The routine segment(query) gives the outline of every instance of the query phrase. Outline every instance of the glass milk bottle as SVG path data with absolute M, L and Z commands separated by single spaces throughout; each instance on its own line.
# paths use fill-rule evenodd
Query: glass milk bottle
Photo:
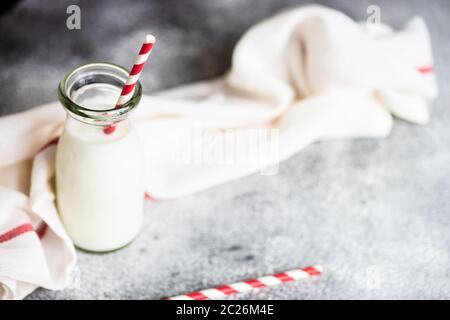
M 58 92 L 60 100 L 67 112 L 67 117 L 64 129 L 58 143 L 56 159 L 56 179 L 57 205 L 60 216 L 67 232 L 77 247 L 90 251 L 101 252 L 115 250 L 128 244 L 136 237 L 141 226 L 144 197 L 143 170 L 143 161 L 137 134 L 130 118 L 132 111 L 138 104 L 141 97 L 141 85 L 137 83 L 132 97 L 127 103 L 116 109 L 114 107 L 129 73 L 121 67 L 106 63 L 93 63 L 78 67 L 67 75 L 60 83 Z M 112 123 L 115 127 L 114 131 L 110 130 Z

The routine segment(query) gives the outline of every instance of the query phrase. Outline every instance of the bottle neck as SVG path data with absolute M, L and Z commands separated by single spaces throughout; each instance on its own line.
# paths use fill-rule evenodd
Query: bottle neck
M 65 124 L 64 133 L 70 135 L 72 138 L 85 141 L 86 142 L 99 143 L 103 143 L 115 141 L 120 139 L 127 135 L 132 130 L 133 126 L 132 120 L 128 117 L 114 124 L 114 130 L 113 134 L 106 134 L 104 129 L 108 126 L 85 122 L 73 117 L 68 113 Z

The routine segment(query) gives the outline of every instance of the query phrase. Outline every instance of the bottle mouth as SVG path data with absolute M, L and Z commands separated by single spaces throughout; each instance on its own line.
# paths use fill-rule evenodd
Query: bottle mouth
M 139 81 L 136 83 L 132 97 L 124 104 L 116 108 L 114 102 L 118 100 L 118 95 L 125 84 L 129 74 L 128 70 L 118 65 L 102 62 L 84 64 L 77 67 L 68 73 L 60 83 L 58 89 L 58 95 L 60 101 L 71 116 L 76 119 L 86 123 L 102 125 L 118 122 L 126 118 L 129 112 L 137 106 L 141 98 L 142 92 L 142 88 Z M 95 99 L 96 89 L 100 93 L 108 93 L 107 103 L 101 103 L 101 107 L 80 103 L 76 97 L 80 96 L 80 92 L 92 99 Z M 100 95 L 97 100 L 102 99 Z M 105 89 L 110 90 L 109 94 Z

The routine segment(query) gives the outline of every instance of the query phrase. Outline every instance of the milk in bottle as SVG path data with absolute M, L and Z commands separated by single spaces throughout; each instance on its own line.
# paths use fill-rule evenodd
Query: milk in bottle
M 127 76 L 126 70 L 114 65 L 103 63 L 97 63 L 82 66 L 69 73 L 61 83 L 59 89 L 60 100 L 67 111 L 67 117 L 64 129 L 58 143 L 56 159 L 56 183 L 57 205 L 59 213 L 66 230 L 77 247 L 87 250 L 100 252 L 113 250 L 123 247 L 135 238 L 141 226 L 144 196 L 143 177 L 143 161 L 137 134 L 134 128 L 130 114 L 137 105 L 141 95 L 141 86 L 137 84 L 133 96 L 129 102 L 117 109 L 114 106 Z M 113 124 L 116 128 L 112 134 L 105 134 L 104 128 Z

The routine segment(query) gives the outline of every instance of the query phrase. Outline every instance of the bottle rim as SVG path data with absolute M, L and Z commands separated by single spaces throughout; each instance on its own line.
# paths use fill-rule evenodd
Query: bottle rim
M 94 62 L 78 66 L 68 72 L 60 82 L 58 88 L 58 96 L 60 101 L 68 112 L 77 119 L 86 122 L 103 122 L 100 124 L 117 122 L 124 119 L 128 113 L 138 105 L 142 95 L 142 87 L 139 81 L 136 83 L 132 97 L 124 104 L 116 108 L 113 106 L 109 109 L 94 109 L 82 106 L 74 101 L 70 96 L 68 85 L 72 77 L 82 72 L 98 68 L 109 69 L 116 74 L 106 74 L 120 81 L 125 85 L 126 79 L 128 78 L 129 72 L 126 68 L 116 64 L 105 62 Z

